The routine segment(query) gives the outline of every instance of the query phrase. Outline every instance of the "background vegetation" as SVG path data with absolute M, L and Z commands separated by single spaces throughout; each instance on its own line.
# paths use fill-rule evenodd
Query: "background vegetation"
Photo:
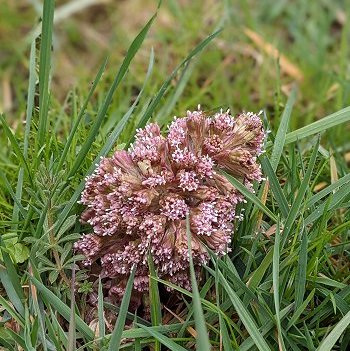
M 0 110 L 1 114 L 0 145 L 0 245 L 0 346 L 6 350 L 148 350 L 191 350 L 220 350 L 346 350 L 350 342 L 349 236 L 350 232 L 349 200 L 350 108 L 349 24 L 350 6 L 349 1 L 271 1 L 226 0 L 164 1 L 158 10 L 155 1 L 95 1 L 91 0 L 45 1 L 12 1 L 5 1 L 1 5 L 0 38 Z M 86 175 L 90 173 L 100 156 L 126 146 L 132 139 L 135 129 L 153 119 L 165 127 L 174 115 L 183 116 L 186 110 L 196 108 L 198 103 L 207 111 L 230 107 L 232 112 L 263 110 L 266 125 L 271 131 L 261 163 L 268 180 L 258 187 L 255 194 L 248 193 L 244 219 L 237 227 L 230 256 L 220 260 L 213 257 L 211 266 L 206 268 L 205 285 L 193 283 L 193 292 L 182 291 L 168 299 L 159 296 L 158 285 L 163 285 L 152 271 L 150 299 L 152 308 L 150 322 L 127 312 L 130 295 L 126 294 L 121 307 L 104 303 L 100 288 L 96 316 L 90 324 L 86 324 L 87 296 L 92 287 L 84 271 L 73 268 L 81 257 L 73 256 L 72 243 L 83 233 L 77 218 L 82 210 L 77 203 Z M 103 312 L 118 315 L 115 325 L 104 324 Z M 239 190 L 240 184 L 230 179 Z

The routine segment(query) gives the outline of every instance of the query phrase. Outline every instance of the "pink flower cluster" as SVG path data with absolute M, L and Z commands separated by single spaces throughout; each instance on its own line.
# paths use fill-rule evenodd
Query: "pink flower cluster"
M 93 265 L 102 277 L 108 278 L 109 294 L 119 296 L 123 294 L 128 277 L 133 266 L 137 266 L 134 290 L 142 292 L 148 289 L 149 277 L 147 259 L 150 253 L 159 276 L 186 289 L 190 289 L 189 272 L 189 260 L 186 230 L 186 216 L 189 216 L 192 239 L 191 247 L 194 264 L 198 267 L 206 263 L 209 258 L 206 246 L 219 255 L 223 255 L 229 251 L 236 205 L 245 199 L 218 170 L 223 170 L 250 187 L 253 181 L 261 181 L 261 170 L 256 158 L 261 152 L 265 135 L 261 121 L 258 115 L 251 113 L 244 113 L 234 118 L 227 112 L 220 112 L 208 118 L 199 108 L 198 111 L 190 112 L 183 118 L 175 118 L 169 127 L 167 137 L 163 136 L 157 124 L 149 124 L 146 128 L 137 131 L 136 140 L 128 151 L 117 151 L 111 158 L 103 158 L 94 173 L 86 179 L 86 185 L 81 197 L 81 203 L 87 206 L 81 217 L 82 222 L 90 224 L 94 233 L 84 235 L 75 245 L 75 249 L 86 257 L 84 262 L 85 266 Z

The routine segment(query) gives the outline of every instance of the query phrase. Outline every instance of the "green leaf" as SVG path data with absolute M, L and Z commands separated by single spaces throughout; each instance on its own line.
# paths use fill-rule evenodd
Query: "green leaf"
M 275 222 L 277 222 L 277 217 L 262 203 L 260 199 L 256 196 L 240 182 L 236 179 L 230 175 L 225 172 L 221 171 L 221 172 L 237 190 L 243 194 L 247 199 L 251 201 L 263 212 L 270 218 Z
M 21 314 L 16 311 L 12 306 L 4 297 L 0 295 L 0 306 L 2 306 L 16 322 L 23 328 L 25 324 L 24 318 L 24 311 L 23 313 L 23 315 L 21 311 Z M 24 306 L 23 308 L 23 312 L 24 310 Z
M 290 118 L 293 106 L 295 102 L 296 98 L 296 88 L 293 89 L 289 97 L 281 118 L 281 120 L 277 132 L 275 140 L 274 140 L 272 153 L 270 159 L 272 168 L 275 173 L 278 165 L 282 154 L 286 139 L 286 135 L 289 125 Z
M 156 17 L 157 13 L 156 12 L 136 37 L 131 44 L 120 68 L 110 88 L 106 97 L 97 114 L 96 120 L 92 126 L 84 144 L 83 144 L 69 173 L 68 177 L 73 176 L 79 168 L 81 164 L 84 160 L 98 134 L 99 129 L 107 113 L 109 105 L 110 105 L 115 92 L 119 85 L 122 81 L 132 60 L 136 54 L 144 40 L 153 22 Z
M 158 284 L 157 280 L 151 278 L 157 278 L 157 274 L 155 270 L 154 263 L 150 254 L 148 257 L 148 264 L 150 273 L 149 286 L 149 295 L 151 315 L 152 326 L 157 326 L 161 324 L 162 317 L 161 310 L 161 304 L 160 300 Z M 161 345 L 157 340 L 155 343 L 155 351 L 161 351 Z
M 277 227 L 275 235 L 275 240 L 273 256 L 273 290 L 275 309 L 276 316 L 276 320 L 278 335 L 278 343 L 281 349 L 284 350 L 286 349 L 284 344 L 281 327 L 280 310 L 280 302 L 279 289 L 280 281 L 279 283 L 280 277 L 280 269 L 279 271 L 280 263 L 280 224 L 278 219 L 277 223 Z
M 106 156 L 113 147 L 116 141 L 123 130 L 126 124 L 129 120 L 139 100 L 142 95 L 147 82 L 151 74 L 153 68 L 154 58 L 153 49 L 151 52 L 149 64 L 148 69 L 145 80 L 142 88 L 136 99 L 133 104 L 116 126 L 113 131 L 108 138 L 101 150 L 92 163 L 88 171 L 87 170 L 87 175 L 91 174 L 95 170 L 96 165 L 100 160 L 100 156 Z M 59 229 L 62 225 L 66 219 L 70 211 L 78 199 L 83 189 L 85 184 L 85 180 L 82 180 L 76 189 L 71 198 L 65 206 L 60 214 L 56 223 L 54 228 Z
M 68 340 L 68 350 L 66 351 L 75 351 L 76 347 L 76 323 L 75 302 L 75 282 L 76 284 L 75 277 L 75 269 L 73 265 L 71 284 L 71 296 L 70 317 L 69 321 Z
M 176 67 L 168 78 L 164 82 L 153 100 L 146 110 L 138 124 L 136 129 L 143 128 L 146 124 L 150 118 L 154 110 L 159 103 L 171 82 L 176 75 L 179 70 L 185 65 L 199 52 L 204 49 L 204 47 L 208 45 L 222 30 L 220 29 L 209 36 L 197 45 L 180 64 Z M 129 147 L 135 137 L 133 136 L 126 145 Z
M 316 202 L 320 200 L 324 197 L 333 192 L 333 191 L 338 189 L 349 182 L 350 182 L 350 173 L 331 184 L 325 188 L 314 195 L 309 199 L 307 203 L 307 207 L 309 207 L 313 206 Z
M 138 324 L 139 327 L 148 333 L 155 338 L 169 349 L 169 350 L 174 351 L 187 351 L 186 349 L 179 345 L 169 338 L 163 335 L 151 327 L 146 327 L 142 325 Z M 200 349 L 199 349 L 197 350 L 202 350 Z
M 304 296 L 306 288 L 306 282 L 307 260 L 307 252 L 308 240 L 307 235 L 305 231 L 303 231 L 302 235 L 302 239 L 301 241 L 299 257 L 295 281 L 295 309 L 297 309 L 301 306 Z
M 295 307 L 295 311 L 288 323 L 286 330 L 287 331 L 289 330 L 291 326 L 295 324 L 302 313 L 310 302 L 314 295 L 315 291 L 315 289 L 313 289 L 309 295 L 300 305 L 297 309 Z
M 9 127 L 3 115 L 1 113 L 0 115 L 0 120 L 2 124 L 4 132 L 9 140 L 16 156 L 19 160 L 26 171 L 28 175 L 30 182 L 32 182 L 32 177 L 27 163 L 23 153 L 22 152 L 17 141 L 17 140 Z
M 286 137 L 285 144 L 288 144 L 304 138 L 309 137 L 327 130 L 336 126 L 350 121 L 350 106 L 349 106 L 312 123 L 299 129 L 292 132 L 288 133 Z
M 338 206 L 342 207 L 342 202 L 349 194 L 349 187 L 346 183 L 343 186 L 338 189 L 335 193 L 330 196 L 332 197 L 328 199 L 322 203 L 318 206 L 316 208 L 305 220 L 305 225 L 309 225 L 321 217 L 326 213 L 331 213 L 331 210 L 338 208 Z M 347 207 L 345 203 L 343 207 Z
M 12 261 L 9 255 L 4 248 L 5 247 L 1 234 L 0 237 L 0 250 L 5 268 L 0 264 L 0 279 L 4 288 L 5 288 L 8 297 L 16 309 L 22 317 L 24 314 L 24 306 L 22 302 L 24 300 L 24 296 L 22 287 L 20 283 L 20 278 Z
M 234 290 L 230 286 L 226 280 L 221 272 L 219 270 L 219 279 L 222 285 L 226 291 L 232 303 L 242 322 L 250 335 L 254 341 L 255 345 L 257 346 L 259 350 L 264 351 L 269 351 L 271 350 L 262 335 L 259 331 L 257 326 L 255 322 L 249 312 L 244 305 Z
M 49 104 L 50 95 L 49 94 L 49 87 L 51 63 L 52 39 L 54 11 L 54 0 L 44 0 L 43 9 L 40 55 L 39 70 L 39 111 L 38 136 L 35 150 L 38 151 L 45 143 L 45 139 L 47 132 Z
M 350 324 L 350 310 L 337 324 L 328 335 L 322 342 L 317 349 L 317 351 L 330 351 L 334 348 L 333 347 L 342 334 Z
M 71 215 L 65 220 L 61 227 L 56 236 L 56 239 L 58 239 L 70 229 L 76 223 L 77 219 L 77 215 Z
M 67 140 L 65 143 L 63 151 L 62 151 L 60 159 L 57 166 L 57 169 L 60 170 L 62 169 L 62 166 L 65 160 L 70 147 L 71 146 L 75 135 L 79 125 L 84 115 L 85 111 L 92 96 L 101 78 L 106 66 L 107 62 L 107 57 L 101 66 L 95 78 L 87 96 L 74 123 Z
M 45 300 L 46 305 L 50 305 L 64 318 L 69 321 L 71 317 L 71 308 L 65 304 L 51 291 L 46 287 L 37 279 L 31 276 L 30 279 L 43 296 Z M 89 340 L 94 340 L 94 333 L 86 323 L 77 315 L 75 316 L 76 322 L 76 328 Z
M 117 350 L 119 349 L 125 324 L 126 316 L 127 313 L 132 291 L 136 268 L 134 267 L 132 270 L 126 286 L 125 292 L 121 304 L 120 309 L 116 323 L 111 337 L 109 346 L 108 350 L 111 351 Z
M 258 286 L 262 280 L 267 270 L 271 264 L 273 259 L 273 250 L 270 250 L 265 256 L 263 260 L 258 267 L 252 274 L 249 280 L 248 281 L 247 285 L 253 289 L 257 287 L 259 287 Z
M 223 347 L 223 349 L 228 351 L 233 350 L 233 349 L 230 338 L 225 321 L 221 314 L 218 314 L 219 317 L 220 335 L 222 339 Z M 219 268 L 219 263 L 218 265 L 219 260 L 217 260 L 215 266 L 215 281 L 216 299 L 216 303 L 219 310 L 220 308 L 220 299 L 219 280 L 218 274 Z M 237 342 L 233 334 L 232 336 L 235 342 L 235 347 L 238 348 Z
M 241 351 L 247 351 L 251 349 L 254 345 L 255 344 L 253 339 L 252 336 L 250 336 L 240 344 L 239 349 Z M 259 330 L 262 336 L 263 335 L 264 336 L 268 334 L 269 332 L 274 331 L 275 327 L 275 323 L 271 321 L 269 321 L 263 325 Z M 293 304 L 290 304 L 282 310 L 280 312 L 280 317 L 281 321 L 286 318 L 287 315 L 289 314 L 293 307 Z M 288 340 L 289 339 L 285 340 L 288 341 Z
M 20 243 L 17 242 L 12 245 L 7 246 L 8 251 L 10 254 L 12 258 L 15 263 L 22 263 L 26 261 L 29 257 L 30 253 L 30 251 L 28 247 L 21 243 Z
M 98 291 L 98 319 L 99 331 L 99 335 L 102 339 L 103 338 L 105 337 L 105 326 L 104 307 L 104 303 L 103 288 L 100 274 L 99 276 Z M 102 343 L 101 341 L 100 347 L 102 350 Z
M 193 305 L 195 324 L 197 333 L 196 342 L 196 346 L 198 350 L 207 351 L 211 351 L 211 345 L 209 340 L 208 333 L 203 312 L 201 303 L 201 299 L 198 288 L 195 272 L 193 264 L 192 253 L 191 235 L 190 228 L 189 217 L 187 214 L 186 221 L 186 229 L 188 246 L 189 258 L 190 269 L 191 281 L 193 296 Z
M 270 184 L 271 189 L 273 193 L 278 205 L 278 210 L 279 208 L 284 219 L 288 216 L 289 210 L 288 203 L 283 192 L 275 173 L 267 157 L 263 156 L 259 158 L 261 164 L 264 172 L 265 173 Z
M 290 210 L 284 226 L 282 237 L 282 249 L 287 241 L 293 225 L 300 212 L 304 199 L 306 193 L 309 188 L 310 181 L 315 164 L 318 152 L 318 148 L 320 140 L 319 136 L 316 143 L 314 147 L 309 163 L 308 167 L 303 180 L 299 188 L 299 190 Z

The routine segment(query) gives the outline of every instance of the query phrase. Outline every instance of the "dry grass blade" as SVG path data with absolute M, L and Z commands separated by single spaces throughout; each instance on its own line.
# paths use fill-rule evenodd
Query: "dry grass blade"
M 168 308 L 169 307 L 164 306 L 164 310 L 165 309 L 181 323 L 185 323 L 185 320 Z M 185 329 L 195 338 L 197 337 L 197 333 L 195 329 L 189 326 Z
M 332 184 L 339 180 L 338 172 L 336 162 L 334 156 L 334 154 L 332 150 L 330 150 L 330 164 L 331 182 Z M 334 190 L 333 193 L 335 192 Z
M 281 70 L 299 82 L 303 81 L 304 76 L 301 70 L 284 55 L 280 53 L 280 51 L 270 43 L 264 40 L 264 38 L 254 31 L 248 28 L 244 28 L 244 33 L 260 48 L 265 51 L 265 53 L 275 59 L 280 61 Z

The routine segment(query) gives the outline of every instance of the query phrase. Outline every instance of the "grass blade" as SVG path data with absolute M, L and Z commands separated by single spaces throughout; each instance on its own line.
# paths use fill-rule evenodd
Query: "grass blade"
M 297 269 L 295 281 L 295 309 L 297 310 L 301 305 L 303 301 L 306 288 L 306 283 L 307 261 L 307 252 L 308 240 L 307 235 L 305 231 L 303 231 L 301 243 L 300 247 L 300 251 Z
M 150 273 L 149 284 L 149 294 L 150 302 L 151 316 L 152 326 L 160 326 L 162 318 L 161 309 L 161 304 L 160 300 L 158 284 L 157 280 L 152 278 L 157 278 L 157 274 L 154 267 L 154 263 L 152 259 L 151 255 L 149 255 L 148 260 L 148 264 Z M 160 343 L 156 339 L 155 346 L 155 351 L 160 351 L 161 347 Z
M 41 36 L 40 58 L 39 69 L 39 111 L 38 134 L 36 149 L 37 150 L 44 145 L 47 131 L 49 104 L 49 89 L 52 43 L 53 26 L 54 10 L 54 0 L 44 0 Z
M 344 199 L 349 195 L 349 186 L 345 184 L 340 188 L 333 194 L 332 193 L 331 197 L 326 200 L 315 209 L 305 220 L 305 225 L 308 225 L 312 223 L 322 216 L 326 213 L 327 214 L 331 213 L 331 209 L 332 210 L 339 207 L 338 206 L 342 207 L 341 204 Z M 345 202 L 344 208 L 345 207 L 347 207 Z
M 220 29 L 209 36 L 196 46 L 180 64 L 176 67 L 172 73 L 166 80 L 162 85 L 157 94 L 148 107 L 142 117 L 138 124 L 136 129 L 144 127 L 151 116 L 155 108 L 159 103 L 171 82 L 174 77 L 176 76 L 177 72 L 199 52 L 204 49 L 204 47 L 208 45 L 222 30 Z M 127 142 L 127 147 L 129 147 L 133 140 L 134 136 Z
M 30 52 L 29 71 L 28 95 L 27 97 L 26 118 L 24 140 L 23 153 L 25 158 L 27 158 L 29 139 L 32 117 L 34 105 L 35 92 L 36 82 L 36 74 L 35 70 L 36 66 L 35 49 L 35 42 L 33 39 Z
M 151 327 L 146 327 L 142 325 L 138 325 L 140 328 L 147 332 L 152 336 L 155 338 L 164 345 L 170 349 L 168 350 L 175 351 L 187 351 L 186 349 L 179 345 L 169 338 L 163 335 Z
M 270 184 L 271 189 L 277 202 L 278 206 L 278 207 L 281 211 L 283 218 L 287 218 L 289 211 L 288 203 L 283 192 L 280 184 L 275 173 L 269 160 L 266 156 L 263 156 L 259 158 L 259 159 L 263 169 L 267 177 Z
M 112 101 L 113 96 L 116 90 L 123 79 L 132 60 L 136 54 L 144 40 L 157 14 L 156 12 L 136 37 L 131 44 L 120 68 L 109 90 L 104 102 L 98 112 L 95 123 L 92 126 L 86 141 L 82 146 L 77 156 L 76 160 L 71 169 L 68 177 L 72 176 L 79 168 L 81 164 L 85 158 L 92 144 L 96 138 L 100 127 L 106 115 L 108 108 Z
M 118 138 L 129 120 L 143 93 L 150 76 L 152 72 L 154 61 L 154 55 L 153 50 L 151 52 L 148 69 L 144 83 L 136 99 L 130 108 L 119 122 L 110 135 L 99 153 L 95 158 L 87 172 L 87 175 L 91 174 L 95 169 L 96 165 L 99 161 L 101 156 L 106 156 L 110 151 L 113 147 L 115 143 Z M 85 184 L 85 180 L 83 180 L 77 187 L 70 200 L 66 205 L 60 214 L 55 225 L 58 231 L 69 214 L 72 208 L 78 199 L 83 189 Z
M 285 350 L 285 347 L 283 339 L 281 327 L 280 310 L 280 298 L 279 294 L 280 278 L 280 272 L 279 268 L 280 264 L 280 234 L 281 236 L 279 219 L 277 222 L 277 227 L 275 235 L 275 241 L 273 255 L 273 290 L 276 319 L 277 328 L 278 334 L 278 343 L 280 349 Z
M 223 349 L 228 351 L 233 350 L 233 349 L 229 335 L 225 322 L 221 314 L 219 314 L 220 338 L 222 341 Z M 218 259 L 215 264 L 215 281 L 216 301 L 217 307 L 220 308 L 220 298 L 219 283 L 218 272 L 219 268 Z M 238 347 L 237 343 L 234 337 L 233 338 L 235 342 L 235 346 Z
M 336 126 L 350 121 L 350 106 L 327 116 L 306 126 L 296 130 L 287 134 L 285 144 L 288 144 L 304 138 L 309 137 L 327 130 Z
M 30 171 L 27 163 L 23 153 L 22 152 L 16 139 L 8 125 L 3 115 L 1 113 L 0 116 L 0 120 L 2 124 L 5 133 L 10 142 L 16 156 L 26 171 L 29 177 L 29 180 L 32 181 L 32 179 Z
M 172 111 L 182 94 L 190 78 L 193 71 L 194 66 L 194 62 L 188 62 L 181 73 L 181 75 L 175 86 L 173 95 L 169 97 L 162 107 L 157 113 L 156 118 L 155 116 L 155 121 L 161 125 L 164 125 L 170 116 Z
M 280 123 L 277 131 L 275 140 L 274 140 L 272 153 L 270 159 L 272 168 L 275 173 L 278 165 L 282 154 L 286 139 L 286 135 L 289 125 L 290 118 L 293 106 L 295 102 L 296 98 L 296 88 L 294 88 L 291 93 L 289 97 L 282 115 Z
M 154 52 L 152 48 L 150 55 L 149 63 L 145 79 L 142 87 L 139 94 L 130 108 L 116 127 L 110 135 L 105 144 L 99 153 L 98 157 L 106 155 L 113 147 L 117 139 L 123 130 L 130 118 L 141 97 L 150 78 L 153 70 L 154 60 Z
M 205 319 L 203 313 L 197 282 L 194 269 L 192 255 L 191 235 L 190 230 L 189 216 L 187 214 L 186 221 L 186 229 L 188 246 L 191 281 L 193 296 L 193 304 L 195 324 L 197 333 L 196 342 L 196 346 L 198 350 L 205 351 L 211 351 L 211 345 L 208 336 L 207 328 L 205 323 Z
M 323 341 L 319 346 L 316 351 L 330 351 L 334 348 L 333 347 L 341 335 L 346 329 L 350 324 L 350 310 L 337 324 L 329 334 Z
M 30 278 L 32 282 L 41 293 L 44 298 L 45 298 L 46 304 L 52 305 L 57 312 L 62 315 L 62 317 L 69 321 L 71 316 L 71 309 L 65 304 L 51 291 L 35 278 L 31 276 Z M 93 332 L 87 324 L 78 316 L 76 316 L 76 328 L 89 340 L 93 340 L 94 336 Z
M 250 335 L 250 337 L 243 341 L 239 347 L 239 351 L 246 351 L 251 350 L 251 349 L 255 344 L 253 339 Z M 263 325 L 259 330 L 262 336 L 265 336 L 275 328 L 275 324 L 273 321 L 269 321 Z M 280 312 L 280 317 L 281 321 L 286 318 L 286 317 L 292 309 L 294 304 L 290 304 L 290 305 L 286 307 L 282 310 Z
M 255 289 L 260 283 L 273 260 L 273 250 L 270 250 L 265 256 L 263 260 L 259 266 L 252 274 L 247 283 L 247 286 L 253 289 Z
M 126 317 L 133 288 L 133 284 L 135 275 L 136 268 L 134 267 L 132 270 L 126 286 L 125 293 L 122 300 L 119 313 L 110 341 L 108 350 L 110 351 L 119 350 L 120 342 L 121 344 L 122 334 L 124 329 Z
M 22 314 L 18 313 L 12 306 L 4 297 L 0 295 L 0 307 L 1 305 L 18 324 L 20 326 L 23 328 L 25 325 L 24 317 L 24 313 Z
M 14 202 L 17 206 L 20 212 L 24 219 L 26 216 L 27 212 L 23 207 L 17 196 L 13 190 L 5 174 L 1 169 L 0 171 L 0 178 L 2 185 L 6 188 Z
M 290 210 L 284 226 L 282 237 L 282 248 L 283 248 L 288 238 L 290 232 L 295 221 L 297 217 L 300 213 L 300 209 L 306 193 L 309 187 L 309 183 L 311 178 L 312 172 L 314 168 L 318 152 L 318 148 L 320 140 L 319 136 L 310 159 L 308 167 L 303 180 L 301 184 L 297 195 Z
M 75 309 L 75 269 L 73 264 L 71 283 L 71 303 L 70 310 L 71 308 L 69 324 L 68 341 L 68 350 L 66 351 L 75 351 L 76 347 L 76 318 Z
M 234 290 L 231 288 L 221 272 L 220 270 L 218 273 L 220 282 L 226 291 L 242 322 L 250 335 L 254 341 L 255 345 L 257 346 L 259 350 L 264 351 L 270 351 L 270 348 L 259 331 L 257 326 L 255 322 L 246 308 Z
M 324 189 L 319 192 L 311 197 L 308 201 L 307 203 L 307 207 L 312 207 L 315 203 L 335 190 L 346 184 L 350 181 L 350 174 L 347 174 L 332 184 L 331 184 Z
M 102 285 L 101 276 L 99 276 L 98 293 L 98 319 L 99 333 L 99 337 L 104 338 L 105 336 L 105 325 L 104 306 L 103 289 Z M 102 350 L 102 341 L 100 346 L 101 348 Z
M 82 107 L 81 108 L 76 120 L 71 130 L 61 155 L 57 168 L 59 170 L 61 169 L 73 140 L 75 134 L 77 130 L 85 111 L 92 96 L 100 80 L 105 69 L 107 63 L 107 59 L 105 59 L 105 60 L 101 66 L 94 80 L 87 97 Z
M 131 328 L 133 329 L 128 329 L 123 331 L 122 335 L 122 339 L 127 338 L 125 339 L 130 339 L 145 338 L 149 337 L 149 332 L 144 330 L 141 328 Z M 177 333 L 182 328 L 183 324 L 181 323 L 175 323 L 177 324 L 162 325 L 158 327 L 151 327 L 151 329 L 160 333 Z M 85 351 L 87 347 L 93 345 L 99 339 L 95 339 L 95 340 L 89 342 L 78 348 L 76 351 Z M 105 337 L 110 337 L 110 335 L 109 335 Z M 143 324 L 140 325 L 144 326 Z
M 68 347 L 68 339 L 67 334 L 63 329 L 58 320 L 55 313 L 54 313 L 52 308 L 51 307 L 49 308 L 50 312 L 50 318 L 48 318 L 47 317 L 46 322 L 48 325 L 51 324 L 55 330 L 55 335 L 57 335 L 58 342 L 62 345 L 64 350 L 66 350 Z
M 29 297 L 32 303 L 33 311 L 34 309 L 34 314 L 38 319 L 40 327 L 39 330 L 40 336 L 42 343 L 43 351 L 47 351 L 48 348 L 47 335 L 45 322 L 44 315 L 42 312 L 38 303 L 37 292 L 36 288 L 31 284 L 33 283 L 29 282 Z M 30 264 L 28 266 L 28 274 L 33 275 L 33 270 Z M 47 324 L 47 327 L 50 328 L 50 324 Z M 56 344 L 56 349 L 61 350 L 59 349 Z
M 297 310 L 295 307 L 295 311 L 288 323 L 287 328 L 286 326 L 286 331 L 288 331 L 292 325 L 294 325 L 302 313 L 310 302 L 314 295 L 315 291 L 315 289 L 313 289 L 307 298 L 302 303 Z
M 22 350 L 30 351 L 32 350 L 28 350 L 27 346 L 26 346 L 24 338 L 17 333 L 12 330 L 13 329 L 7 328 L 6 331 L 8 335 L 7 338 L 7 340 L 12 340 L 16 343 L 18 344 L 19 348 L 13 349 L 16 351 L 21 348 L 22 348 Z
M 0 266 L 0 278 L 1 282 L 7 293 L 8 297 L 16 309 L 22 317 L 24 314 L 24 306 L 21 300 L 24 300 L 24 296 L 22 287 L 20 283 L 20 280 L 15 267 L 9 255 L 6 251 L 3 240 L 0 234 L 0 250 L 5 267 Z
M 270 218 L 274 221 L 277 222 L 277 218 L 260 200 L 257 196 L 256 196 L 250 191 L 240 182 L 230 175 L 225 172 L 220 172 L 228 179 L 231 184 L 249 200 L 253 202 L 256 206 Z
M 28 91 L 26 113 L 26 117 L 24 137 L 23 144 L 24 142 L 23 151 L 23 156 L 25 160 L 27 160 L 29 137 L 34 103 L 36 80 L 35 68 L 36 63 L 35 56 L 35 41 L 33 41 L 31 45 L 29 65 L 29 76 Z M 24 168 L 20 167 L 18 174 L 18 179 L 16 189 L 16 197 L 21 203 L 23 186 Z M 19 219 L 19 213 L 20 209 L 16 201 L 14 203 L 12 218 L 12 222 L 14 223 L 12 227 L 13 230 L 17 230 L 18 225 L 16 224 Z

